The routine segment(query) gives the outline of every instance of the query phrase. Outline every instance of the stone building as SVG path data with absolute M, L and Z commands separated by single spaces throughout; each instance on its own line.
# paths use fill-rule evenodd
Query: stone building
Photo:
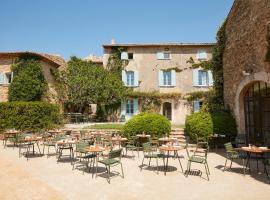
M 161 94 L 181 93 L 181 99 L 169 98 L 163 98 L 159 108 L 159 112 L 168 118 L 174 124 L 184 124 L 186 115 L 191 113 L 192 109 L 192 105 L 183 98 L 188 93 L 196 91 L 206 91 L 213 85 L 212 72 L 199 69 L 191 69 L 191 64 L 186 62 L 192 57 L 196 63 L 200 60 L 206 60 L 211 58 L 212 48 L 214 44 L 210 43 L 173 43 L 151 44 L 116 44 L 115 41 L 110 44 L 103 45 L 104 50 L 103 63 L 104 67 L 106 67 L 113 48 L 120 48 L 125 49 L 121 54 L 121 59 L 129 61 L 122 73 L 122 80 L 126 86 L 133 89 L 133 91 L 148 93 L 151 92 L 157 92 Z M 121 116 L 125 116 L 125 121 L 142 111 L 142 101 L 138 98 L 129 98 L 126 102 L 122 102 L 121 109 Z M 196 111 L 199 109 L 201 102 L 197 101 L 192 102 Z
M 226 28 L 226 45 L 223 59 L 224 81 L 224 97 L 225 103 L 233 112 L 236 118 L 238 127 L 238 133 L 246 133 L 246 139 L 248 143 L 259 144 L 266 144 L 270 145 L 270 61 L 266 59 L 266 54 L 270 47 L 270 41 L 267 41 L 267 34 L 270 34 L 270 0 L 235 0 L 227 19 Z
M 44 74 L 44 76 L 48 84 L 48 91 L 46 97 L 49 102 L 56 102 L 56 95 L 57 95 L 56 91 L 54 87 L 55 81 L 53 76 L 51 73 L 51 69 L 60 68 L 65 68 L 66 64 L 66 63 L 63 58 L 57 55 L 52 55 L 40 53 L 28 52 L 1 52 L 0 55 L 0 102 L 3 102 L 8 101 L 8 92 L 9 84 L 11 83 L 13 75 L 12 76 L 11 66 L 15 61 L 17 58 L 21 56 L 26 54 L 40 57 L 40 60 Z

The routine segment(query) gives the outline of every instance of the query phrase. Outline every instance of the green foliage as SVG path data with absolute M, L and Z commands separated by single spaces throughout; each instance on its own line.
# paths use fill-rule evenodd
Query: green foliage
M 196 100 L 203 100 L 207 99 L 212 91 L 194 91 L 196 92 L 187 93 L 185 97 L 186 100 L 190 102 Z
M 269 62 L 270 62 L 270 25 L 268 25 L 266 39 L 268 45 L 267 46 L 266 61 Z
M 193 141 L 196 141 L 197 137 L 201 139 L 208 140 L 210 139 L 213 134 L 223 134 L 229 137 L 233 136 L 237 133 L 235 120 L 231 114 L 227 112 L 219 112 L 213 113 L 202 111 L 201 111 L 197 113 L 194 113 L 186 118 L 185 129 L 186 132 L 190 137 Z
M 9 101 L 40 101 L 44 92 L 46 92 L 47 87 L 47 83 L 44 77 L 41 64 L 37 58 L 25 57 L 18 59 L 12 67 L 13 74 L 14 76 L 13 80 L 10 85 L 8 95 Z
M 137 115 L 135 116 L 126 123 L 124 127 L 124 134 L 128 137 L 138 134 L 140 134 L 144 132 L 145 134 L 149 134 L 153 136 L 157 136 L 159 137 L 169 133 L 171 129 L 171 124 L 169 120 L 165 117 L 162 115 L 156 113 L 144 112 Z
M 107 68 L 110 72 L 114 74 L 121 80 L 121 73 L 124 66 L 128 65 L 128 60 L 121 60 L 121 52 L 127 51 L 126 50 L 126 48 L 120 47 L 113 47 L 109 59 L 108 58 Z
M 91 62 L 85 61 L 75 57 L 72 57 L 68 63 L 68 67 L 66 71 L 57 72 L 55 76 L 60 84 L 57 89 L 66 91 L 61 93 L 64 102 L 67 102 L 78 107 L 78 111 L 81 112 L 82 108 L 87 105 L 92 104 L 98 104 L 101 106 L 112 105 L 119 104 L 125 95 L 126 89 L 123 85 L 122 81 L 113 73 L 111 73 L 102 67 Z
M 6 102 L 4 103 L 0 103 L 0 129 L 6 129 L 13 128 L 24 131 L 36 131 L 50 129 L 55 127 L 60 124 L 61 120 L 59 111 L 59 107 L 56 105 L 44 102 Z
M 175 72 L 179 73 L 183 71 L 183 69 L 179 69 L 178 67 L 170 67 L 172 68 L 162 69 L 160 70 L 164 71 L 168 71 L 175 70 Z
M 97 124 L 93 125 L 89 127 L 86 128 L 89 129 L 98 129 L 102 130 L 102 129 L 106 130 L 110 129 L 113 130 L 122 130 L 124 126 L 123 124 Z
M 200 67 L 205 70 L 211 70 L 212 68 L 212 60 L 204 60 L 198 63 L 194 63 L 196 62 L 194 60 L 191 56 L 187 62 L 188 64 L 189 62 L 192 66 L 190 67 L 191 69 L 200 68 Z

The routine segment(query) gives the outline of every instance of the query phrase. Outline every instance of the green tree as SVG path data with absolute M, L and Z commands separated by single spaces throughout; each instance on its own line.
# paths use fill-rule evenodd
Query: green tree
M 8 95 L 9 101 L 40 101 L 44 92 L 46 92 L 47 87 L 47 83 L 44 77 L 41 64 L 37 58 L 32 58 L 28 57 L 26 58 L 22 58 L 18 59 L 12 67 L 13 75 L 14 76 L 13 80 L 10 85 Z
M 97 104 L 103 107 L 108 106 L 112 106 L 118 104 L 120 105 L 121 99 L 124 99 L 126 89 L 123 85 L 122 81 L 113 73 L 91 62 L 85 61 L 75 57 L 71 57 L 71 59 L 68 63 L 68 67 L 67 70 L 63 71 L 58 74 L 59 83 L 61 83 L 60 89 L 65 90 L 64 94 L 62 91 L 62 97 L 64 101 L 69 103 L 77 107 L 80 113 L 85 105 L 93 104 Z

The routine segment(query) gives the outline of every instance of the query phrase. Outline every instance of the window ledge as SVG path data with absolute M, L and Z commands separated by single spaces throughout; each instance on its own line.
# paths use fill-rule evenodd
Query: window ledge
M 165 88 L 172 88 L 177 86 L 169 85 L 163 85 L 158 87 Z
M 1 87 L 9 87 L 10 84 L 9 83 L 7 84 L 0 84 Z
M 135 86 L 125 85 L 126 87 L 131 88 L 136 88 L 140 86 Z
M 193 87 L 197 87 L 204 88 L 212 87 L 213 86 L 205 85 L 193 85 Z
M 166 58 L 168 59 L 156 59 L 159 60 L 171 60 L 171 58 Z

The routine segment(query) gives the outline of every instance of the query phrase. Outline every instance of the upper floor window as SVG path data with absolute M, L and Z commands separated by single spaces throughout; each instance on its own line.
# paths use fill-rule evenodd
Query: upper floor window
M 127 79 L 126 82 L 127 84 L 125 85 L 130 86 L 134 86 L 134 72 L 132 71 L 127 71 L 126 74 Z
M 138 71 L 130 71 L 122 70 L 122 81 L 123 81 L 125 86 L 135 87 L 139 86 L 139 75 Z
M 12 72 L 7 72 L 9 73 L 0 73 L 0 84 L 10 84 L 12 80 L 13 76 Z
M 209 71 L 197 69 L 193 69 L 193 85 L 196 86 L 213 86 L 213 78 L 212 73 L 209 69 Z
M 163 52 L 158 52 L 157 55 L 157 59 L 160 60 L 167 60 L 171 59 L 171 53 L 167 51 Z
M 126 52 L 121 52 L 121 60 L 132 60 L 133 58 L 133 53 L 128 52 L 130 53 Z
M 159 86 L 176 86 L 176 75 L 175 70 L 159 70 Z
M 196 57 L 198 58 L 196 59 L 202 60 L 207 59 L 207 54 L 205 50 L 199 50 L 197 53 Z

